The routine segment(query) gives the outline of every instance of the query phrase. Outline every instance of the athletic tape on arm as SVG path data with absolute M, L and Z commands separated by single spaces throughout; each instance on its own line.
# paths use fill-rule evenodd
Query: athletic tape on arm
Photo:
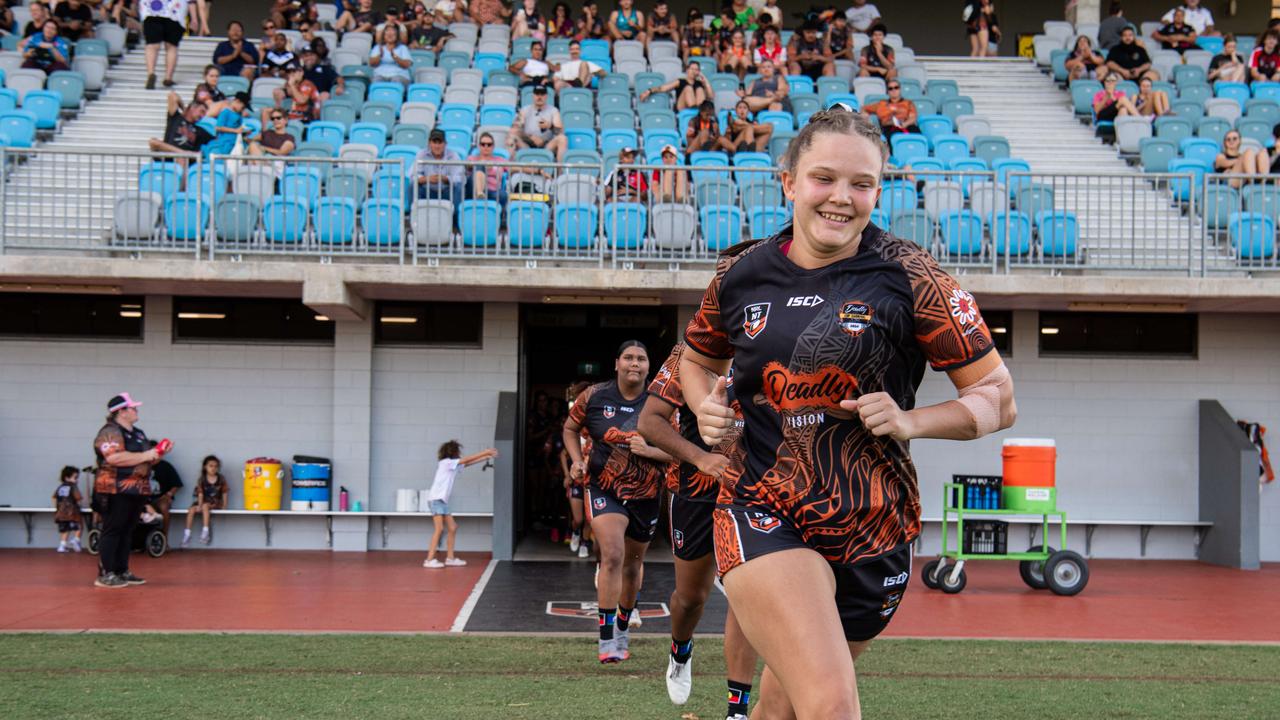
M 1011 376 L 1002 361 L 999 366 L 973 384 L 958 389 L 959 396 L 958 401 L 968 409 L 974 418 L 978 438 L 984 436 L 1000 429 L 1001 415 L 1001 403 L 1002 389 L 1010 384 Z

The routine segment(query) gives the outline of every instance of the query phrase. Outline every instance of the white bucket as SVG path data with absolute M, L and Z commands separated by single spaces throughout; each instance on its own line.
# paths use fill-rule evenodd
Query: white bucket
M 418 508 L 418 491 L 414 489 L 398 489 L 396 495 L 396 512 L 417 512 Z

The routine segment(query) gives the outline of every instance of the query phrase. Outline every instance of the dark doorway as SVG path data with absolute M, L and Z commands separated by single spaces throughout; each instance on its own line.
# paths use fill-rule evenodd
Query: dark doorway
M 631 338 L 645 342 L 650 354 L 650 377 L 659 368 L 680 336 L 676 306 L 530 305 L 521 306 L 521 457 L 514 495 L 516 544 L 523 557 L 538 556 L 537 550 L 552 550 L 552 540 L 568 527 L 568 504 L 563 491 L 563 476 L 560 467 L 556 442 L 546 442 L 559 436 L 567 408 L 566 390 L 577 381 L 599 382 L 614 377 L 614 355 L 620 343 Z

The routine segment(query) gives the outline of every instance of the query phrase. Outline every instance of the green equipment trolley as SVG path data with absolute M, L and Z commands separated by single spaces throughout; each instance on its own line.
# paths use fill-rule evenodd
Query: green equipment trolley
M 941 551 L 938 558 L 924 565 L 921 578 L 927 587 L 953 594 L 961 592 L 966 585 L 965 564 L 971 560 L 1018 560 L 1020 574 L 1024 582 L 1033 589 L 1048 589 L 1059 595 L 1075 595 L 1085 588 L 1089 575 L 1086 559 L 1074 551 L 1055 549 L 1048 545 L 1051 518 L 1055 518 L 1059 528 L 1060 547 L 1065 548 L 1067 540 L 1067 516 L 1065 511 L 1057 510 L 1055 501 L 1035 512 L 1025 509 L 998 509 L 999 503 L 988 499 L 999 494 L 999 477 L 965 477 L 965 481 L 944 484 Z M 1007 552 L 1007 523 L 997 520 L 1003 516 L 1039 517 L 1045 545 L 1036 545 L 1023 552 Z M 995 481 L 994 493 L 974 492 L 975 481 Z M 956 543 L 951 545 L 950 530 L 954 526 Z

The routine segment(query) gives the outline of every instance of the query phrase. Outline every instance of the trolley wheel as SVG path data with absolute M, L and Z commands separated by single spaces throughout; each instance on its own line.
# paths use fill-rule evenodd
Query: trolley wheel
M 162 557 L 168 549 L 168 541 L 164 534 L 161 530 L 152 530 L 147 534 L 145 548 L 148 555 L 154 558 Z
M 1044 566 L 1044 578 L 1050 590 L 1058 595 L 1071 596 L 1077 594 L 1083 590 L 1087 584 L 1089 576 L 1087 564 L 1084 558 L 1073 551 L 1064 550 L 1055 553 L 1047 560 Z
M 966 573 L 962 567 L 957 569 L 953 568 L 947 568 L 938 576 L 938 584 L 940 589 L 949 594 L 955 594 L 960 592 L 965 588 L 967 581 Z
M 92 555 L 98 555 L 100 538 L 101 531 L 97 528 L 93 528 L 88 531 L 85 540 L 85 548 L 88 553 Z
M 1048 587 L 1044 575 L 1044 562 L 1038 561 L 1024 560 L 1019 563 L 1019 572 L 1024 582 L 1033 589 L 1044 589 Z M 1045 550 L 1045 546 L 1037 545 L 1029 548 L 1027 552 L 1040 552 Z M 1047 550 L 1050 557 L 1057 551 L 1050 546 Z
M 928 561 L 923 567 L 921 578 L 926 587 L 936 590 L 939 589 L 939 584 L 935 573 L 941 568 L 945 568 L 945 562 L 942 558 Z

